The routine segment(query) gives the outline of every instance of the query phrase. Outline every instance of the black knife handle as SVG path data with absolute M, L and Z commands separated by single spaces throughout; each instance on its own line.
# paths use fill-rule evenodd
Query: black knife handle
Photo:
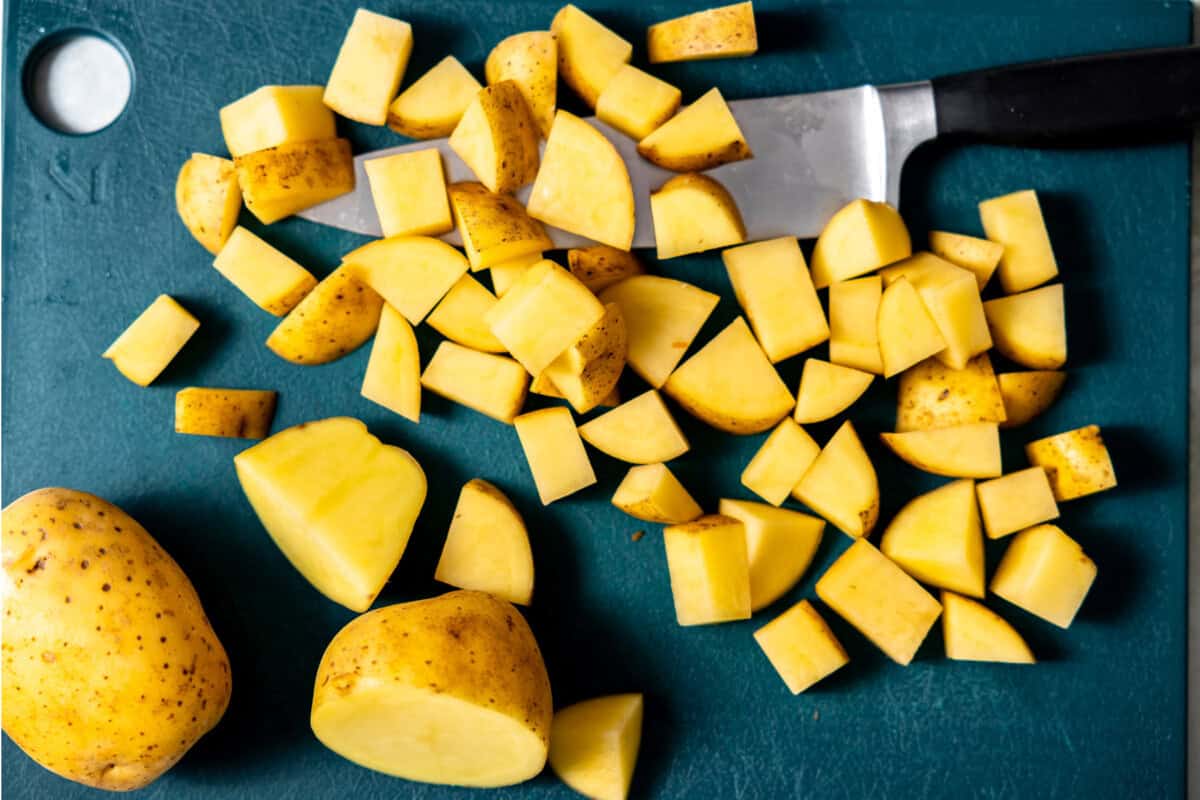
M 1177 133 L 1200 119 L 1200 46 L 1185 46 L 1049 60 L 945 76 L 932 81 L 939 135 L 962 134 L 996 143 L 1035 145 L 1072 145 L 1103 144 L 1130 138 L 1156 138 Z

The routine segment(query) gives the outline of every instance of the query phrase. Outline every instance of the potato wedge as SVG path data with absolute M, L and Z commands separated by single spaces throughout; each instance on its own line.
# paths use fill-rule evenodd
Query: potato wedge
M 169 295 L 159 295 L 121 334 L 103 353 L 102 357 L 111 361 L 124 376 L 137 385 L 144 387 L 153 382 L 176 356 L 199 327 L 200 322 Z
M 1067 341 L 1063 289 L 1062 284 L 1055 284 L 1030 291 L 988 301 L 983 304 L 987 320 L 996 348 L 1001 354 L 1022 365 L 1035 370 L 1054 370 L 1063 366 L 1067 357 Z
M 1060 515 L 1047 474 L 1042 467 L 1036 466 L 978 484 L 976 488 L 980 509 L 988 538 L 1000 538 L 1040 523 L 1051 521 Z
M 175 399 L 175 432 L 183 434 L 251 439 L 261 439 L 268 436 L 275 411 L 277 398 L 276 392 L 268 390 L 248 390 L 200 387 L 188 387 L 177 392 Z
M 905 277 L 914 287 L 946 343 L 945 349 L 937 354 L 937 358 L 951 368 L 962 369 L 971 358 L 992 347 L 992 342 L 979 294 L 977 279 L 968 271 L 957 267 L 929 253 L 922 252 L 880 271 L 886 288 L 899 277 Z
M 879 304 L 882 296 L 882 282 L 880 276 L 874 275 L 852 280 L 835 282 L 829 286 L 829 323 L 830 329 L 829 352 L 830 362 L 875 374 L 884 374 L 879 345 L 877 321 Z
M 1056 501 L 1061 502 L 1107 490 L 1116 486 L 1117 482 L 1111 458 L 1102 438 L 1099 426 L 1091 425 L 1031 442 L 1024 449 L 1031 464 L 1044 468 Z
M 746 233 L 739 209 L 729 192 L 717 181 L 705 175 L 690 173 L 672 178 L 649 196 L 655 232 L 658 259 L 665 259 L 738 244 L 745 241 Z
M 927 358 L 936 355 L 946 348 L 946 342 L 919 293 L 906 278 L 899 278 L 886 289 L 881 297 L 877 319 L 879 348 L 885 378 L 889 378 Z
M 501 194 L 511 193 L 531 182 L 538 171 L 538 127 L 516 81 L 506 80 L 480 90 L 461 118 L 448 140 L 449 147 L 471 168 L 477 179 L 491 191 Z
M 445 337 L 466 347 L 484 352 L 497 353 L 505 352 L 504 346 L 495 338 L 485 320 L 487 314 L 496 304 L 497 298 L 471 275 L 464 273 L 425 320 L 428 324 Z
M 363 164 L 369 183 L 377 215 L 385 238 L 407 235 L 427 235 L 434 236 L 449 232 L 454 227 L 446 191 L 445 175 L 440 152 L 434 148 L 365 160 Z
M 526 527 L 521 515 L 502 491 L 487 481 L 476 478 L 467 482 L 461 490 L 435 572 L 435 580 L 458 588 L 484 592 L 517 605 L 529 605 L 532 599 L 534 584 L 534 564 Z
M 941 231 L 931 231 L 929 235 L 929 248 L 935 255 L 974 274 L 980 291 L 984 289 L 995 272 L 1004 251 L 1003 245 L 988 240 L 956 233 Z
M 269 149 L 257 151 L 235 158 L 239 184 L 247 210 L 266 225 L 323 202 L 353 191 L 355 184 L 353 161 L 348 139 L 329 138 L 286 143 Z
M 772 363 L 777 363 L 828 340 L 831 333 L 801 250 L 794 237 L 782 237 L 723 250 L 722 258 L 738 301 L 745 312 L 756 336 Z
M 476 351 L 453 342 L 442 341 L 421 376 L 421 385 L 434 393 L 505 423 L 511 424 L 525 402 L 530 377 L 519 363 L 508 357 Z
M 345 36 L 324 91 L 323 102 L 340 115 L 365 124 L 383 126 L 387 120 L 389 105 L 395 97 L 408 63 L 413 43 L 412 27 L 409 23 L 359 8 Z
M 485 63 L 485 76 L 488 84 L 497 84 L 510 79 L 516 83 L 524 98 L 543 138 L 548 137 L 555 114 L 557 88 L 558 56 L 554 34 L 548 31 L 531 31 L 513 35 L 501 40 L 490 52 Z
M 812 358 L 805 361 L 797 394 L 797 402 L 793 417 L 797 423 L 808 424 L 828 420 L 852 406 L 869 388 L 874 376 L 870 373 Z
M 624 694 L 596 698 L 574 704 L 555 713 L 552 727 L 549 763 L 556 775 L 568 786 L 580 794 L 596 800 L 623 800 L 627 798 L 640 746 L 643 712 L 643 699 L 641 694 Z
M 384 304 L 360 392 L 363 397 L 388 409 L 414 422 L 419 422 L 421 399 L 421 369 L 417 340 L 409 322 L 390 305 Z
M 370 338 L 377 329 L 384 301 L 382 297 L 368 285 L 355 265 L 343 265 L 317 284 L 280 322 L 267 339 L 266 346 L 286 361 L 303 365 L 323 364 L 340 358 L 355 350 Z
M 811 263 L 812 278 L 817 289 L 824 288 L 835 282 L 845 281 L 908 257 L 912 254 L 911 240 L 907 228 L 897 211 L 886 203 L 858 199 L 838 210 L 824 227 L 814 247 Z
M 993 478 L 1002 475 L 998 426 L 995 422 L 963 424 L 945 428 L 897 433 L 880 433 L 881 439 L 901 459 L 923 471 L 944 476 L 966 478 Z
M 652 163 L 675 172 L 689 173 L 705 171 L 723 164 L 752 158 L 753 154 L 719 89 L 714 87 L 689 106 L 683 108 L 638 143 L 638 153 Z
M 527 205 L 528 215 L 544 223 L 622 250 L 630 250 L 635 229 L 635 207 L 632 186 L 626 166 L 616 148 L 593 125 L 561 109 L 555 116 Z
M 245 228 L 238 226 L 232 233 L 213 263 L 214 268 L 231 282 L 259 307 L 276 316 L 283 316 L 292 310 L 317 284 L 317 280 L 302 266 Z
M 828 442 L 792 491 L 793 497 L 803 503 L 853 539 L 868 536 L 878 520 L 879 508 L 879 490 L 876 472 L 860 441 L 852 423 L 847 419 Z
M 414 325 L 419 324 L 469 269 L 468 261 L 458 250 L 438 239 L 424 236 L 398 236 L 370 242 L 344 255 L 342 263 L 354 266 L 362 280 Z
M 824 520 L 793 510 L 778 508 L 760 503 L 722 498 L 718 513 L 741 521 L 745 529 L 750 576 L 751 610 L 755 612 L 771 604 L 791 590 L 803 575 L 812 561 L 822 537 L 825 526 Z
M 941 594 L 943 633 L 947 658 L 958 660 L 1024 664 L 1034 664 L 1035 659 L 1026 642 L 1011 625 L 981 603 L 944 590 Z
M 252 153 L 293 143 L 336 138 L 335 118 L 331 110 L 322 103 L 324 87 L 309 85 L 264 86 L 221 108 L 219 113 L 221 127 L 227 150 L 234 159 Z
M 1048 409 L 1056 400 L 1066 379 L 1066 373 L 1055 371 L 1031 371 L 1025 372 L 1004 373 L 996 376 L 1006 416 L 1000 428 L 1011 428 L 1025 424 Z
M 916 579 L 927 584 L 982 599 L 985 592 L 984 544 L 975 484 L 970 480 L 958 480 L 921 495 L 907 503 L 896 515 L 885 531 L 880 541 L 880 551 Z
M 627 344 L 627 332 L 619 304 L 611 303 L 605 306 L 605 313 L 598 322 L 573 345 L 556 358 L 543 372 L 571 405 L 576 413 L 583 414 L 593 409 L 614 392 L 626 362 Z
M 785 417 L 766 439 L 743 471 L 740 478 L 742 484 L 773 506 L 780 506 L 796 486 L 820 453 L 821 448 L 808 433 L 789 417 Z
M 567 250 L 568 268 L 591 291 L 598 294 L 608 287 L 626 278 L 645 273 L 645 268 L 636 256 L 629 252 L 605 245 L 596 245 L 588 247 Z
M 1036 192 L 1032 190 L 1026 190 L 983 201 L 979 205 L 980 215 L 987 238 L 1002 245 L 1003 252 L 998 269 L 1000 283 L 1006 294 L 1023 292 L 1045 283 L 1058 275 L 1057 265 Z
M 802 600 L 754 633 L 755 639 L 792 694 L 800 693 L 849 662 L 848 655 L 809 600 Z
M 483 87 L 473 75 L 453 56 L 447 56 L 409 86 L 388 107 L 387 124 L 396 133 L 416 139 L 434 139 L 450 135 L 475 97 Z
M 630 61 L 633 49 L 630 43 L 572 4 L 568 4 L 558 11 L 551 24 L 551 31 L 557 42 L 559 75 L 566 84 L 576 91 L 588 106 L 594 108 L 600 95 L 622 66 Z
M 554 246 L 540 223 L 529 216 L 522 205 L 512 197 L 491 192 L 480 183 L 464 182 L 452 184 L 447 189 L 456 225 L 462 237 L 464 249 L 473 271 L 491 267 L 548 250 Z
M 596 483 L 596 478 L 585 448 L 577 430 L 570 411 L 564 407 L 558 406 L 526 413 L 515 418 L 513 422 L 542 503 L 548 505 L 557 500 L 570 495 Z
M 1022 609 L 1064 629 L 1070 626 L 1092 585 L 1097 573 L 1096 565 L 1083 551 L 1081 546 L 1055 525 L 1043 524 L 1023 531 L 1015 536 L 996 569 L 989 587 L 991 592 Z
M 230 160 L 201 153 L 193 153 L 180 169 L 175 186 L 176 209 L 182 221 L 194 238 L 212 254 L 218 254 L 229 238 L 236 224 L 242 201 L 234 163 Z
M 758 45 L 752 1 L 747 1 L 726 6 L 704 10 L 651 25 L 647 32 L 647 52 L 650 63 L 659 63 L 749 56 L 757 51 Z
M 935 359 L 928 359 L 913 366 L 901 374 L 898 388 L 896 432 L 928 430 L 972 423 L 989 422 L 1003 423 L 1007 416 L 1000 389 L 987 353 L 970 360 L 962 370 L 951 369 Z
M 673 116 L 679 108 L 682 95 L 678 88 L 629 64 L 624 64 L 614 75 L 598 98 L 595 108 L 598 119 L 637 141 L 644 139 Z
M 489 270 L 494 292 L 497 298 L 502 297 L 515 285 L 530 267 L 543 260 L 543 252 L 534 252 L 527 255 L 492 265 Z
M 691 447 L 656 390 L 651 389 L 578 427 L 584 441 L 613 458 L 635 464 L 649 464 L 668 461 L 686 453 Z
M 641 520 L 668 525 L 689 522 L 700 517 L 704 512 L 665 464 L 658 463 L 631 467 L 611 499 L 613 505 L 627 514 Z
M 712 624 L 750 618 L 751 609 L 749 571 L 746 540 L 743 523 L 739 520 L 719 515 L 709 515 L 690 522 L 667 527 L 663 533 L 672 592 L 678 625 L 685 626 Z

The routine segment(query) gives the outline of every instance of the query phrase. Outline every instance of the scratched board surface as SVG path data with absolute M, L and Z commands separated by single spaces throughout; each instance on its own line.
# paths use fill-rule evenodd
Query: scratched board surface
M 904 175 L 902 209 L 919 241 L 931 226 L 980 233 L 975 204 L 981 198 L 1031 186 L 1040 189 L 1066 287 L 1071 343 L 1069 388 L 1048 415 L 1005 439 L 1006 465 L 1019 468 L 1024 441 L 1093 422 L 1103 425 L 1122 481 L 1119 490 L 1065 505 L 1061 523 L 1099 564 L 1099 577 L 1073 628 L 1064 632 L 996 600 L 1043 661 L 1031 669 L 946 662 L 937 628 L 908 669 L 895 666 L 848 626 L 827 614 L 853 661 L 800 698 L 790 696 L 750 636 L 763 621 L 812 592 L 816 576 L 848 545 L 841 533 L 827 532 L 812 570 L 791 593 L 753 621 L 694 630 L 675 626 L 661 536 L 607 505 L 624 466 L 593 452 L 599 485 L 546 509 L 540 506 L 512 429 L 427 394 L 420 426 L 409 424 L 358 396 L 368 347 L 332 365 L 305 369 L 284 363 L 262 345 L 274 323 L 221 278 L 175 217 L 172 188 L 177 168 L 191 151 L 224 152 L 215 109 L 264 83 L 323 83 L 356 2 L 315 3 L 256 0 L 11 0 L 7 6 L 3 248 L 3 502 L 48 484 L 89 490 L 122 505 L 149 529 L 190 574 L 232 659 L 235 689 L 227 717 L 145 796 L 180 798 L 465 797 L 464 790 L 410 784 L 356 767 L 318 745 L 307 724 L 312 679 L 323 647 L 353 615 L 313 591 L 272 545 L 239 490 L 231 460 L 244 443 L 172 434 L 173 394 L 185 384 L 279 389 L 276 429 L 332 415 L 360 416 L 383 440 L 411 449 L 433 480 L 409 549 L 379 604 L 428 596 L 444 589 L 430 579 L 460 484 L 479 475 L 503 486 L 529 521 L 537 568 L 537 598 L 527 615 L 543 647 L 559 705 L 605 692 L 643 691 L 648 705 L 635 796 L 668 798 L 1178 796 L 1184 783 L 1185 493 L 1188 153 L 1182 142 L 1124 151 L 1048 152 L 939 144 L 918 151 Z M 756 2 L 763 49 L 757 58 L 657 67 L 691 99 L 716 83 L 732 98 L 918 79 L 954 70 L 1100 50 L 1182 43 L 1191 27 L 1188 3 L 1125 0 L 773 2 Z M 110 129 L 83 139 L 53 134 L 30 116 L 19 89 L 23 59 L 45 34 L 75 25 L 103 30 L 127 47 L 137 75 L 131 106 Z M 382 0 L 372 7 L 412 21 L 417 38 L 408 80 L 451 51 L 479 76 L 489 47 L 504 35 L 548 26 L 554 3 Z M 135 388 L 98 354 L 158 292 L 170 292 L 203 321 L 199 333 L 152 388 Z M 763 438 L 719 435 L 678 412 L 694 449 L 676 463 L 677 473 L 709 509 L 721 495 L 748 496 L 737 476 Z M 884 523 L 908 497 L 937 484 L 881 450 L 875 434 L 891 426 L 895 385 L 877 382 L 855 415 L 881 477 Z M 270 227 L 265 237 L 320 275 L 362 238 L 292 220 Z M 39 768 L 5 737 L 2 784 L 7 799 L 100 797 Z M 644 64 L 644 25 L 695 8 L 682 2 L 601 0 L 588 9 L 635 43 L 635 60 Z M 654 271 L 688 279 L 723 296 L 701 343 L 738 313 L 718 257 L 702 255 L 658 265 L 644 252 Z M 568 797 L 569 791 L 548 772 L 525 786 L 494 792 L 501 797 Z M 389 131 L 345 124 L 357 151 L 399 142 Z M 791 359 L 781 371 L 794 387 L 802 359 Z M 421 328 L 420 349 L 428 359 L 437 336 Z M 822 442 L 834 426 L 812 427 Z M 582 110 L 565 89 L 562 105 Z

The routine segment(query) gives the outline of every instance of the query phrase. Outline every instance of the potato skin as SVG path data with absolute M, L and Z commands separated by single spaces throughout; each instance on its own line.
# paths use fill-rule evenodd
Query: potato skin
M 31 758 L 58 775 L 92 787 L 120 791 L 142 788 L 160 776 L 220 720 L 229 702 L 231 687 L 230 663 L 186 574 L 141 526 L 120 509 L 98 497 L 69 489 L 45 488 L 23 496 L 3 510 L 3 564 L 8 585 L 4 605 L 3 678 L 3 729 Z
M 267 347 L 285 360 L 302 365 L 323 364 L 345 356 L 360 346 L 376 332 L 382 311 L 383 299 L 360 278 L 357 266 L 344 264 L 328 276 L 309 292 L 279 324 L 267 339 Z

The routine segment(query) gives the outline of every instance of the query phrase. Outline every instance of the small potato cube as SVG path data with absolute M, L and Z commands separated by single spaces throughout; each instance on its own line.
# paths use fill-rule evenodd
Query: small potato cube
M 260 439 L 268 437 L 276 406 L 276 392 L 267 390 L 253 390 L 189 387 L 177 392 L 175 402 L 175 432 L 183 434 L 250 439 Z
M 428 324 L 445 337 L 464 346 L 484 352 L 500 353 L 505 352 L 504 346 L 495 338 L 485 320 L 486 315 L 496 304 L 497 298 L 471 275 L 464 273 L 425 320 Z
M 745 527 L 750 576 L 751 608 L 755 612 L 773 603 L 793 588 L 810 565 L 823 536 L 825 521 L 794 510 L 775 507 L 757 502 L 722 498 L 719 505 L 719 513 L 742 521 Z
M 635 140 L 641 141 L 673 116 L 679 108 L 681 100 L 681 91 L 672 85 L 629 64 L 625 64 L 611 79 L 599 97 L 596 106 L 596 114 L 599 119 Z
M 851 422 L 847 420 L 826 444 L 792 491 L 793 496 L 826 519 L 853 539 L 868 536 L 878 520 L 879 508 L 879 491 L 877 474 Z
M 751 618 L 751 606 L 748 557 L 743 523 L 739 520 L 719 515 L 709 515 L 691 522 L 667 527 L 663 534 L 677 621 L 682 626 L 703 625 Z
M 1064 629 L 1069 627 L 1083 602 L 1097 574 L 1096 566 L 1079 545 L 1057 526 L 1044 524 L 1023 531 L 1015 536 L 996 569 L 989 588 L 995 594 L 1021 608 Z
M 647 34 L 647 50 L 650 63 L 659 63 L 748 56 L 758 51 L 758 43 L 752 2 L 742 2 L 731 5 L 704 10 L 649 26 Z
M 567 4 L 554 16 L 550 30 L 555 37 L 558 49 L 558 71 L 563 81 L 578 93 L 588 106 L 594 108 L 600 95 L 621 67 L 630 61 L 633 48 L 629 42 L 572 4 Z
M 1006 418 L 1000 428 L 1016 427 L 1027 423 L 1048 409 L 1056 400 L 1061 391 L 1066 378 L 1066 373 L 1057 371 L 1029 371 L 999 374 L 996 378 L 1002 400 Z
M 857 279 L 832 283 L 829 287 L 830 362 L 875 374 L 884 374 L 878 338 L 877 317 L 882 293 L 882 280 L 878 275 L 873 275 Z
M 999 386 L 987 353 L 974 357 L 961 369 L 951 369 L 936 359 L 927 359 L 900 374 L 898 390 L 896 431 L 901 432 L 928 430 L 982 422 L 1005 422 L 1006 412 Z
M 246 208 L 266 225 L 303 210 L 354 190 L 355 184 L 354 166 L 349 141 L 338 138 L 329 138 L 288 143 L 235 158 L 238 178 Z
M 820 447 L 807 432 L 789 417 L 785 417 L 766 439 L 741 474 L 741 483 L 775 507 L 781 505 L 800 481 L 820 452 Z
M 1000 538 L 1037 524 L 1056 519 L 1060 514 L 1045 471 L 1041 466 L 1036 466 L 978 484 L 976 488 L 981 513 L 988 537 L 994 539 Z
M 434 393 L 505 423 L 512 423 L 524 403 L 529 383 L 528 373 L 515 361 L 507 357 L 475 351 L 452 342 L 443 341 L 427 365 L 421 379 L 421 385 Z
M 199 327 L 199 321 L 170 296 L 164 294 L 159 296 L 103 353 L 103 357 L 110 360 L 125 377 L 140 386 L 149 386 L 174 358 Z
M 409 60 L 413 42 L 412 26 L 408 23 L 360 8 L 356 12 L 339 52 L 325 89 L 323 99 L 325 105 L 345 117 L 368 125 L 383 125 L 387 120 L 389 106 L 396 94 Z
M 414 82 L 393 101 L 388 109 L 387 124 L 396 133 L 416 139 L 429 139 L 446 137 L 454 130 L 465 111 L 483 86 L 454 56 L 447 56 Z
M 1001 245 L 1003 250 L 998 269 L 1000 283 L 1006 294 L 1023 292 L 1045 283 L 1059 274 L 1057 265 L 1036 192 L 1032 190 L 1025 190 L 984 201 L 979 204 L 980 216 L 988 239 Z
M 899 213 L 887 203 L 858 199 L 838 210 L 823 229 L 814 247 L 811 263 L 812 276 L 816 289 L 824 288 L 835 282 L 848 280 L 908 257 L 912 254 L 910 235 Z
M 999 243 L 966 235 L 942 231 L 931 231 L 929 237 L 930 250 L 937 256 L 975 274 L 980 292 L 984 289 L 996 270 L 1005 248 Z
M 334 114 L 322 103 L 323 86 L 295 85 L 291 86 L 265 86 L 220 109 L 220 122 L 227 149 L 233 158 L 291 143 L 334 138 L 336 134 Z
M 559 406 L 526 413 L 515 418 L 513 422 L 542 503 L 546 505 L 597 483 L 595 475 L 569 409 Z
M 1117 482 L 1111 458 L 1102 438 L 1100 428 L 1094 424 L 1085 427 L 1032 442 L 1025 446 L 1026 456 L 1032 464 L 1044 468 L 1056 501 L 1061 502 L 1107 490 L 1116 486 Z
M 362 396 L 414 422 L 419 422 L 421 399 L 420 365 L 418 345 L 412 327 L 402 315 L 389 305 L 384 304 L 361 389 Z
M 548 31 L 530 31 L 509 36 L 496 45 L 489 54 L 485 63 L 485 78 L 490 85 L 509 80 L 515 81 L 521 91 L 543 138 L 548 136 L 555 113 L 558 65 L 557 46 L 554 35 Z
M 503 297 L 533 265 L 543 260 L 543 253 L 535 252 L 493 265 L 488 268 L 491 277 L 494 293 L 497 298 Z
M 201 153 L 193 153 L 178 173 L 175 190 L 176 208 L 181 219 L 197 241 L 214 255 L 220 252 L 236 225 L 242 202 L 234 163 L 230 160 Z
M 732 196 L 719 182 L 705 175 L 692 173 L 673 177 L 649 197 L 655 233 L 658 259 L 665 259 L 738 244 L 745 241 L 746 233 L 741 214 Z
M 414 325 L 419 324 L 469 269 L 468 261 L 458 250 L 440 240 L 423 236 L 400 236 L 372 241 L 343 256 L 343 264 L 354 264 L 365 282 Z
M 816 591 L 819 597 L 897 663 L 907 666 L 942 611 L 939 602 L 899 567 L 867 541 L 861 538 L 841 555 L 817 582 Z
M 754 633 L 755 639 L 791 692 L 797 695 L 850 662 L 847 654 L 831 630 L 808 600 L 802 600 Z
M 384 237 L 404 235 L 439 235 L 454 229 L 446 189 L 445 178 L 440 152 L 435 148 L 365 160 L 363 165 L 367 176 Z
M 671 525 L 689 522 L 701 516 L 703 511 L 666 465 L 658 463 L 632 467 L 619 485 L 611 500 L 613 505 L 630 516 L 649 522 Z
M 633 464 L 649 464 L 668 461 L 689 451 L 689 444 L 657 391 L 652 389 L 579 426 L 580 435 L 587 443 L 610 456 Z
M 302 365 L 314 365 L 327 363 L 345 356 L 366 342 L 376 331 L 384 301 L 382 297 L 362 280 L 358 269 L 350 265 L 343 265 L 320 282 L 279 323 L 267 339 L 266 346 L 283 359 Z
M 916 288 L 905 278 L 899 278 L 884 291 L 880 301 L 877 323 L 881 359 L 885 378 L 889 378 L 927 358 L 938 354 L 946 348 L 946 341 Z
M 447 190 L 455 221 L 463 241 L 463 246 L 473 271 L 495 266 L 553 248 L 554 244 L 545 233 L 541 223 L 529 216 L 524 207 L 513 197 L 492 192 L 480 183 L 463 182 L 450 185 Z M 504 294 L 497 288 L 497 294 Z
M 501 194 L 511 193 L 532 181 L 538 170 L 538 127 L 516 81 L 507 80 L 481 89 L 466 110 L 448 140 L 449 146 L 471 169 L 479 181 L 491 191 Z
M 1008 358 L 1033 370 L 1056 370 L 1066 362 L 1068 352 L 1063 289 L 1062 284 L 1054 284 L 1029 291 L 987 301 L 983 305 L 989 328 L 997 351 Z
M 569 269 L 588 289 L 597 294 L 608 287 L 626 278 L 645 273 L 645 268 L 634 254 L 605 245 L 595 245 L 590 247 L 569 249 L 567 253 Z
M 738 124 L 718 88 L 713 88 L 695 102 L 681 110 L 640 141 L 637 147 L 639 154 L 654 164 L 669 170 L 688 173 L 709 170 L 722 164 L 752 158 L 753 154 Z
M 288 313 L 317 285 L 317 281 L 306 269 L 247 229 L 239 226 L 234 230 L 225 246 L 213 262 L 214 267 L 257 305 L 273 315 L 282 316 Z

